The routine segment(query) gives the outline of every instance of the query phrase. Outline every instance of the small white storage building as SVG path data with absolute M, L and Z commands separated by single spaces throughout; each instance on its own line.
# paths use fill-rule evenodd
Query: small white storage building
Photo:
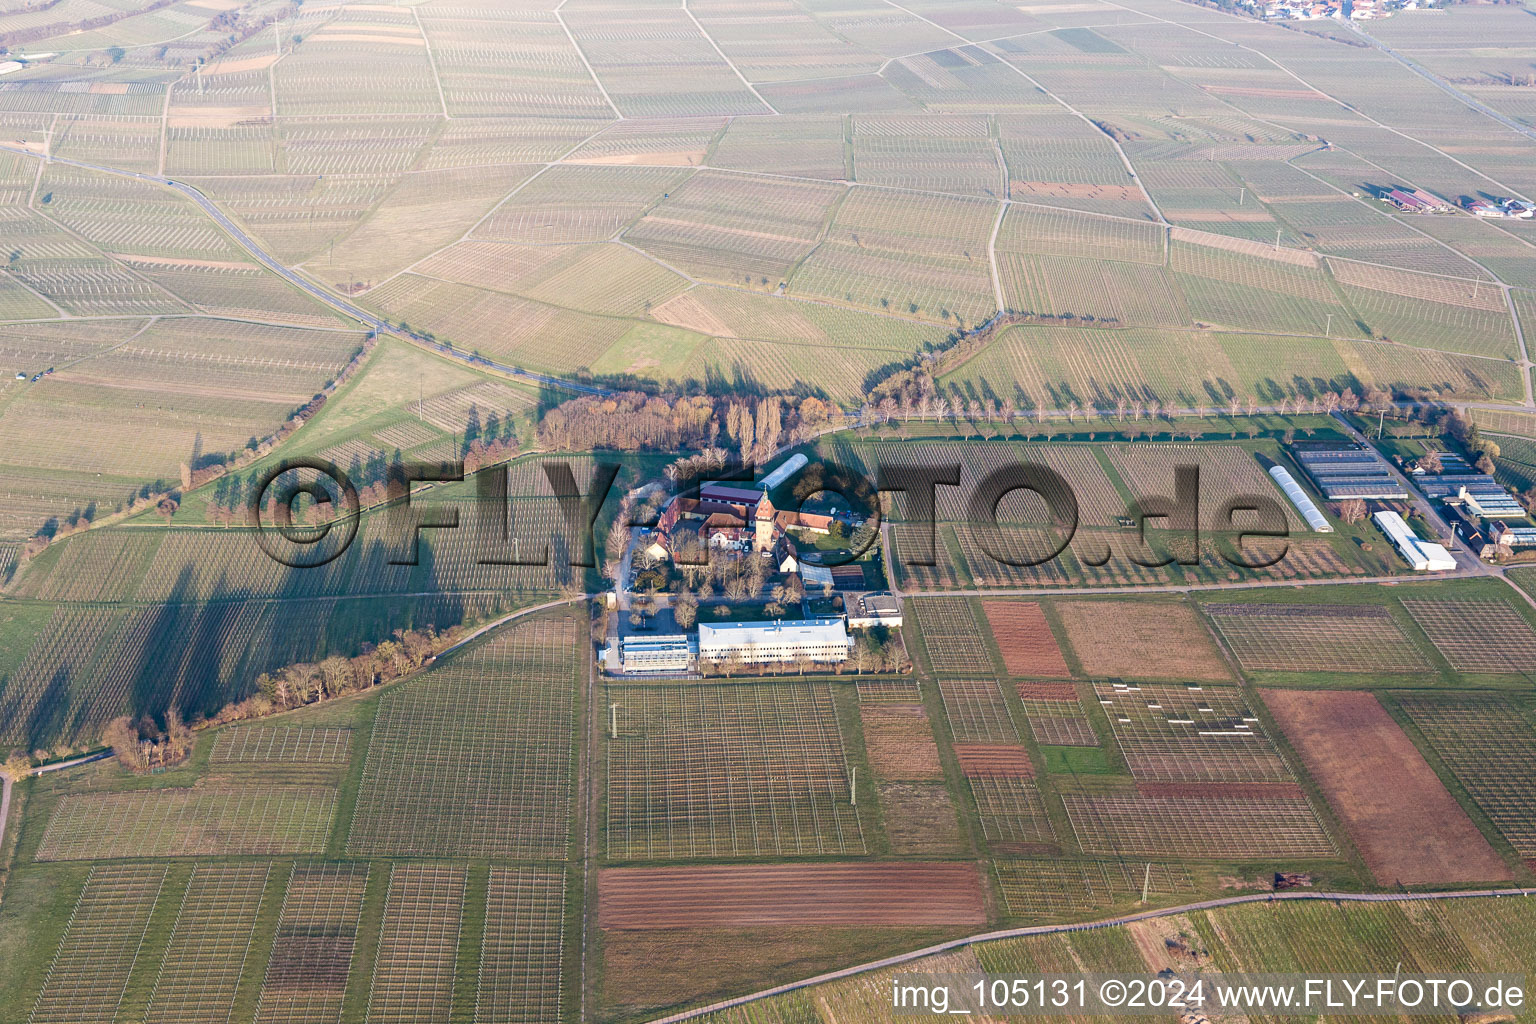
M 1398 513 L 1384 510 L 1373 514 L 1372 519 L 1381 531 L 1392 541 L 1408 564 L 1417 571 L 1443 571 L 1455 569 L 1458 565 L 1448 550 L 1441 545 L 1420 540 Z
M 806 455 L 802 453 L 796 453 L 769 474 L 762 482 L 762 487 L 765 492 L 777 487 L 809 462 Z
M 1314 532 L 1333 532 L 1333 527 L 1295 479 L 1284 467 L 1277 465 L 1270 468 L 1269 473 L 1303 517 Z

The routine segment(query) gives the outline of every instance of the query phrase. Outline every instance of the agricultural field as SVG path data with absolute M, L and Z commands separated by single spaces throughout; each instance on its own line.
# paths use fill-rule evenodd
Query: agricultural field
M 1064 794 L 1062 798 L 1078 843 L 1086 853 L 1161 858 L 1287 860 L 1325 859 L 1336 856 L 1336 847 L 1306 799 L 1301 794 L 1225 793 L 1218 788 L 1207 793 L 1183 795 L 1143 795 L 1139 793 Z
M 1536 196 L 1536 95 L 1528 3 L 1450 4 L 1366 21 L 1274 24 L 1233 5 L 1150 0 L 417 0 L 401 5 L 263 0 L 0 0 L 0 761 L 0 1024 L 628 1024 L 999 929 L 1167 911 L 1130 924 L 959 945 L 913 969 L 1039 973 L 1177 968 L 1512 972 L 1536 963 L 1530 900 L 1295 901 L 1328 893 L 1396 894 L 1536 882 L 1535 570 L 1494 564 L 1436 579 L 1411 573 L 1369 519 L 1320 500 L 1332 532 L 1311 533 L 1266 472 L 1306 440 L 1339 440 L 1394 399 L 1389 455 L 1476 444 L 1446 413 L 1458 409 L 1500 445 L 1498 481 L 1523 494 L 1536 484 L 1529 348 L 1536 333 L 1536 221 L 1471 215 L 1471 201 Z M 959 468 L 924 523 L 909 493 L 887 503 L 865 582 L 898 598 L 904 625 L 859 635 L 859 659 L 821 673 L 672 678 L 608 675 L 596 652 L 625 626 L 851 611 L 848 574 L 802 604 L 784 580 L 650 563 L 626 594 L 617 506 L 650 516 L 704 447 L 768 467 L 799 450 L 872 473 L 878 463 Z M 356 543 L 302 496 L 289 544 L 332 559 L 311 570 L 283 564 L 248 514 L 292 458 L 323 459 L 357 484 Z M 705 1024 L 868 1024 L 891 1016 L 884 969 L 705 1014 Z M 1059 474 L 1077 503 L 1072 542 L 1041 497 L 1018 489 L 996 503 L 998 528 L 971 521 L 968 490 L 1024 460 Z M 1196 523 L 1134 521 L 1138 502 L 1173 496 L 1179 466 L 1200 470 Z M 557 497 L 545 470 L 563 460 L 584 494 L 609 458 L 623 463 L 609 504 L 591 510 Z M 1222 505 L 1244 495 L 1275 500 L 1288 536 L 1244 538 Z M 468 455 L 492 472 L 399 486 L 400 466 L 450 467 Z M 1444 199 L 1446 210 L 1413 214 L 1380 198 L 1399 188 Z M 705 609 L 650 601 L 656 580 L 702 592 Z M 840 526 L 793 553 L 843 544 Z M 1254 905 L 1179 908 L 1237 894 Z M 586 421 L 551 411 L 581 395 Z M 895 662 L 870 672 L 871 639 Z
M 1401 903 L 1332 903 L 1310 899 L 1257 902 L 1102 929 L 989 940 L 958 950 L 917 958 L 893 970 L 862 973 L 758 1000 L 698 1018 L 708 1024 L 831 1024 L 838 1021 L 877 1019 L 893 1003 L 893 978 L 898 974 L 1022 975 L 1135 970 L 1202 969 L 1231 972 L 1306 971 L 1353 971 L 1390 976 L 1394 970 L 1428 970 L 1451 961 L 1462 971 L 1499 970 L 1504 964 L 1529 962 L 1536 919 L 1528 900 L 1487 898 Z M 1063 886 L 1092 885 L 1095 891 L 1124 892 L 1124 881 L 1113 881 L 1120 865 L 1111 862 L 1108 886 L 1093 865 L 1082 869 L 1089 882 L 1080 882 L 1076 864 L 1060 871 Z M 1177 892 L 1178 881 L 1154 867 L 1152 893 Z M 918 1014 L 913 1020 L 942 1020 L 946 1016 Z M 1040 862 L 1025 862 L 1025 870 L 1046 869 Z M 1139 894 L 1141 874 L 1127 887 Z
M 307 1019 L 335 1019 L 340 1015 L 346 991 L 345 974 L 353 958 L 371 867 L 358 862 L 296 863 L 289 878 L 262 985 L 256 1019 L 263 1024 L 288 1024 Z
M 125 991 L 168 868 L 164 865 L 133 864 L 116 866 L 103 865 L 93 869 L 80 895 L 31 1013 L 32 1020 L 58 1022 L 113 1019 Z
M 1372 694 L 1352 691 L 1266 691 L 1263 698 L 1284 734 L 1322 790 L 1379 884 L 1450 883 L 1509 879 L 1511 871 L 1448 792 L 1413 745 Z M 1401 841 L 1408 834 L 1416 838 L 1411 845 Z M 1396 798 L 1411 792 L 1411 801 Z
M 961 744 L 1017 744 L 1018 736 L 1010 718 L 1006 702 L 999 684 L 990 680 L 946 680 L 940 680 L 938 685 L 955 742 Z
M 1231 680 L 1231 672 L 1195 609 L 1187 604 L 1144 600 L 1140 601 L 1077 601 L 1056 603 L 1054 607 L 1063 624 L 1066 638 L 1086 674 L 1096 677 L 1197 680 L 1218 682 Z
M 608 742 L 606 843 L 611 860 L 732 856 L 795 856 L 864 853 L 867 845 L 857 808 L 850 804 L 846 749 L 828 682 L 658 686 L 610 686 L 606 698 L 619 722 L 617 737 Z
M 1038 745 L 1096 747 L 1100 744 L 1097 734 L 1086 716 L 1075 686 L 1067 683 L 1022 682 L 1016 683 L 1016 690 L 1024 713 L 1027 726 Z
M 923 708 L 919 704 L 865 703 L 861 694 L 860 721 L 869 765 L 879 777 L 886 780 L 935 780 L 943 777 L 937 746 L 933 742 L 931 724 Z
M 1483 694 L 1430 695 L 1403 691 L 1392 698 L 1405 712 L 1439 758 L 1520 856 L 1528 860 L 1536 856 L 1536 807 L 1532 807 L 1531 794 L 1536 792 L 1536 737 L 1526 713 L 1507 697 Z
M 282 785 L 261 787 L 240 786 L 217 789 L 177 789 L 72 795 L 63 799 L 50 817 L 37 854 L 38 860 L 96 860 L 129 856 L 166 857 L 201 855 L 245 855 L 323 852 L 336 814 L 336 792 L 329 788 Z
M 490 869 L 485 908 L 485 928 L 475 1009 L 476 1022 L 523 1020 L 530 1021 L 555 1019 L 560 1016 L 561 974 L 564 958 L 564 874 L 553 869 L 497 867 Z
M 914 600 L 913 605 L 920 624 L 922 642 L 933 672 L 940 675 L 962 675 L 992 671 L 991 657 L 981 637 L 981 631 L 969 601 L 963 598 L 925 598 Z
M 359 855 L 430 855 L 448 846 L 462 854 L 531 859 L 560 859 L 570 839 L 576 623 L 556 618 L 514 628 L 484 642 L 429 677 L 390 692 L 382 701 L 372 734 L 347 844 L 348 852 Z
M 1239 690 L 1219 687 L 1165 686 L 1117 683 L 1094 686 L 1130 771 L 1138 781 L 1178 783 L 1291 783 L 1294 778 Z
M 1198 888 L 1185 868 L 1177 864 L 1157 864 L 1139 874 L 1123 861 L 1081 860 L 1010 860 L 997 862 L 995 868 L 999 885 L 1010 915 L 1032 919 L 1074 915 L 1131 903 L 1134 897 L 1140 897 L 1145 881 L 1148 898 L 1166 902 L 1172 897 L 1194 893 Z
M 1245 671 L 1373 673 L 1384 671 L 1427 673 L 1433 670 L 1428 658 L 1384 606 L 1337 606 L 1306 604 L 1211 604 L 1202 606 Z
M 1028 602 L 1009 602 L 993 600 L 982 602 L 990 630 L 1001 651 L 1006 672 L 1013 676 L 1060 678 L 1069 675 L 1069 670 L 1058 643 L 1040 605 Z
M 145 1019 L 157 1024 L 218 1018 L 231 1012 L 245 963 L 249 956 L 255 925 L 272 870 L 271 863 L 200 863 L 192 870 L 163 959 Z
M 1509 603 L 1499 600 L 1471 600 L 1405 599 L 1402 604 L 1455 671 L 1466 674 L 1516 674 L 1527 677 L 1536 666 L 1536 631 Z
M 718 866 L 686 868 L 611 868 L 599 874 L 597 922 L 610 930 L 767 925 L 811 922 L 826 926 L 869 925 L 975 924 L 984 919 L 980 882 L 973 866 L 964 864 L 915 863 L 875 865 Z M 942 892 L 944 899 L 930 898 Z

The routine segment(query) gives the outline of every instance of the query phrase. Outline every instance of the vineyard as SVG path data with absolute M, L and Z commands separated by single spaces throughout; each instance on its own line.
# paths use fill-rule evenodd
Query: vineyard
M 1097 747 L 1099 743 L 1097 735 L 1087 718 L 1073 684 L 1018 682 L 1016 688 L 1024 712 L 1026 723 L 1036 742 L 1044 745 Z
M 1203 607 L 1244 669 L 1289 672 L 1321 671 L 1349 673 L 1430 672 L 1431 664 L 1385 607 L 1367 606 L 1208 604 Z
M 837 211 L 825 241 L 804 261 L 788 281 L 790 294 L 938 322 L 981 323 L 997 308 L 985 259 L 988 235 L 998 210 L 992 202 L 859 188 L 849 193 Z
M 794 266 L 811 253 L 843 189 L 830 184 L 779 181 L 703 171 L 688 180 L 625 232 L 625 240 L 696 277 L 768 290 L 785 280 Z M 671 295 L 660 295 L 656 304 Z
M 606 702 L 617 705 L 618 737 L 608 742 L 606 846 L 611 859 L 862 854 L 867 848 L 857 810 L 849 802 L 850 776 L 829 683 L 807 682 L 669 686 L 609 686 Z
M 158 857 L 226 855 L 273 855 L 322 852 L 328 842 L 336 807 L 336 791 L 330 788 L 278 785 L 258 787 L 174 789 L 67 795 L 52 813 L 37 854 L 39 860 L 97 860 L 127 857 Z
M 475 1012 L 476 1024 L 510 1021 L 526 1024 L 558 1020 L 561 1016 L 561 975 L 564 958 L 564 875 L 554 869 L 491 867 L 487 896 L 485 929 L 479 973 Z
M 986 775 L 968 775 L 967 780 L 976 804 L 984 838 L 995 850 L 1008 851 L 1024 850 L 1037 845 L 1051 846 L 1056 838 L 1054 828 L 1047 814 L 1041 793 L 1033 782 L 1023 778 Z
M 981 631 L 968 600 L 961 598 L 924 598 L 913 600 L 909 605 L 916 613 L 923 645 L 934 672 L 941 675 L 968 674 L 993 671 L 992 661 L 981 635 Z
M 1200 444 L 1196 445 L 1110 445 L 1105 450 L 1135 500 L 1144 501 L 1160 496 L 1174 497 L 1176 469 L 1188 466 L 1198 470 L 1201 501 L 1200 525 L 1205 529 L 1228 530 L 1243 521 L 1227 522 L 1217 514 L 1223 504 L 1234 499 L 1255 495 L 1268 497 L 1284 512 L 1286 525 L 1294 533 L 1305 529 L 1293 507 L 1276 488 L 1274 482 L 1252 454 L 1238 446 Z
M 1087 853 L 1140 856 L 1169 859 L 1282 859 L 1330 858 L 1336 856 L 1335 847 L 1304 796 L 1224 796 L 1220 795 L 1150 796 L 1131 794 L 1080 795 L 1068 793 L 1062 797 L 1078 843 Z
M 256 1018 L 257 1024 L 299 1024 L 304 1021 L 339 1019 L 346 990 L 347 973 L 352 962 L 370 869 L 366 863 L 296 863 L 286 890 L 265 973 Z
M 1152 864 L 1150 873 L 1136 871 L 1133 866 L 1122 861 L 1048 859 L 996 861 L 995 870 L 999 888 L 1010 915 L 1032 919 L 1073 916 L 1130 903 L 1141 896 L 1144 881 L 1150 899 L 1167 903 L 1171 897 L 1189 896 L 1198 891 L 1186 867 L 1180 864 Z
M 452 1010 L 455 972 L 467 871 L 461 866 L 396 863 L 392 869 L 373 974 L 368 1010 L 368 1021 L 389 1022 L 444 1019 Z
M 1360 973 L 1379 976 L 1432 974 L 1436 971 L 1497 972 L 1536 956 L 1536 914 L 1528 900 L 1484 898 L 1393 903 L 1259 902 L 1198 912 L 1143 924 L 992 940 L 911 961 L 893 971 L 869 972 L 752 1002 L 698 1018 L 704 1024 L 862 1024 L 888 1018 L 895 974 L 1024 976 L 1154 970 L 1169 956 L 1167 941 L 1200 951 L 1200 960 L 1217 972 Z M 1023 906 L 1035 906 L 1037 885 L 1072 895 L 1049 903 L 1047 913 L 1065 916 L 1081 905 L 1096 910 L 1127 904 L 1141 892 L 1142 874 L 1115 862 L 1021 861 L 998 868 L 1002 890 L 1017 892 Z M 1149 890 L 1154 902 L 1171 902 L 1185 894 L 1189 879 L 1176 868 L 1153 863 Z M 936 1022 L 950 1015 L 917 1013 L 911 1019 Z
M 197 864 L 187 885 L 160 968 L 145 1020 L 149 1024 L 182 1024 L 189 1021 L 223 1019 L 230 1014 L 253 937 L 257 916 L 271 871 L 271 865 L 257 863 Z
M 1001 651 L 1006 672 L 1013 676 L 1060 678 L 1071 674 L 1040 605 L 1035 603 L 988 600 L 981 603 L 990 629 Z
M 1097 684 L 1094 688 L 1130 770 L 1138 781 L 1184 783 L 1289 783 L 1295 780 L 1240 691 L 1224 687 Z
M 1418 4 L 1348 33 L 1334 20 L 1276 27 L 1249 4 L 1037 0 L 342 0 L 0 0 L 0 758 L 9 760 L 0 849 L 0 1024 L 630 1024 L 870 962 L 885 966 L 701 1016 L 698 1024 L 885 1024 L 898 972 L 1039 975 L 1184 969 L 1425 974 L 1536 966 L 1536 912 L 1530 899 L 1292 900 L 1268 895 L 1424 895 L 1536 880 L 1536 618 L 1503 583 L 1536 586 L 1517 558 L 1458 579 L 1414 577 L 1370 522 L 1323 501 L 1333 532 L 1310 532 L 1267 471 L 1301 447 L 1381 424 L 1387 457 L 1474 445 L 1453 409 L 1499 440 L 1498 481 L 1523 494 L 1536 480 L 1526 343 L 1536 329 L 1536 220 L 1471 216 L 1470 200 L 1536 195 L 1531 14 L 1517 2 Z M 904 626 L 855 632 L 857 658 L 837 674 L 668 679 L 607 676 L 594 653 L 629 626 L 673 629 L 644 591 L 659 579 L 703 594 L 697 622 L 852 613 L 857 590 L 805 601 L 782 579 L 711 577 L 642 557 L 632 595 L 610 591 L 610 504 L 598 512 L 593 568 L 544 471 L 564 461 L 586 494 L 600 462 L 623 461 L 614 491 L 649 516 L 675 460 L 708 445 L 770 467 L 800 450 L 874 478 L 879 464 L 959 468 L 924 524 L 912 492 L 889 498 L 864 583 L 897 599 Z M 296 455 L 342 466 L 366 500 L 354 544 L 321 568 L 297 570 L 268 555 L 243 515 L 267 468 Z M 476 498 L 476 480 L 430 482 L 404 503 L 459 526 L 409 530 L 389 467 L 465 459 L 507 468 L 507 494 Z M 979 523 L 968 500 L 983 480 L 1027 462 L 1053 471 L 1078 509 L 1071 541 L 1040 494 L 1013 490 Z M 1198 536 L 1137 506 L 1174 495 L 1178 468 L 1199 468 Z M 1289 535 L 1245 538 L 1223 506 L 1246 496 L 1273 500 Z M 1102 919 L 1235 895 L 1255 902 L 1107 925 Z M 1391 188 L 1435 194 L 1453 208 L 1420 216 L 1379 200 Z M 1074 931 L 969 942 L 989 930 L 1072 923 Z M 945 954 L 899 963 L 887 957 L 956 940 Z M 889 672 L 866 672 L 874 646 L 896 656 Z M 842 545 L 839 527 L 794 552 Z
M 1520 856 L 1529 860 L 1536 859 L 1536 732 L 1518 707 L 1502 696 L 1466 694 L 1428 695 L 1404 692 L 1393 695 L 1433 750 Z
M 191 718 L 248 695 L 259 674 L 330 653 L 354 654 L 359 631 L 379 627 L 378 637 L 400 628 L 450 627 L 473 614 L 484 614 L 490 603 L 480 596 L 450 595 L 386 602 L 229 600 L 113 606 L 78 604 L 56 605 L 8 678 L 0 704 L 0 741 L 36 747 L 59 737 L 78 743 L 95 741 L 108 721 L 122 714 L 151 712 L 174 706 Z
M 348 728 L 317 728 L 297 726 L 274 727 L 246 726 L 221 731 L 210 756 L 210 763 L 244 763 L 345 764 L 350 761 L 352 730 Z
M 167 872 L 165 864 L 100 865 L 93 868 L 79 896 L 29 1019 L 40 1024 L 72 1024 L 83 1021 L 111 1021 L 116 1015 Z
M 1054 606 L 1072 650 L 1082 665 L 1085 674 L 1096 677 L 1229 681 L 1232 674 L 1193 606 L 1142 599 L 1138 601 L 1083 601 L 1057 602 Z
M 384 694 L 372 734 L 346 849 L 354 855 L 439 855 L 448 849 L 459 855 L 554 859 L 562 857 L 569 842 L 575 717 L 576 623 L 571 619 L 555 619 L 514 626 L 448 659 L 425 676 Z
M 985 920 L 981 883 L 974 866 L 960 863 L 907 863 L 891 864 L 728 865 L 605 869 L 598 874 L 598 924 L 609 930 L 813 924 L 822 926 L 939 925 L 973 925 Z
M 932 728 L 926 713 L 920 705 L 887 704 L 883 703 L 865 704 L 861 702 L 860 718 L 867 758 L 871 768 L 882 780 L 929 780 L 943 778 L 938 750 L 933 739 Z
M 1007 744 L 1018 742 L 1018 736 L 1011 720 L 1003 694 L 996 682 L 989 680 L 958 680 L 942 679 L 938 685 L 955 743 Z
M 1462 600 L 1404 599 L 1402 603 L 1434 645 L 1456 671 L 1466 673 L 1518 674 L 1527 677 L 1536 667 L 1536 629 L 1505 600 Z

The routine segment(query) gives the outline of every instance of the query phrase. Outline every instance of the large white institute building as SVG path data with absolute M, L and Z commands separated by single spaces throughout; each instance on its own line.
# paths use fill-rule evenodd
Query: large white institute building
M 793 662 L 802 659 L 826 663 L 847 661 L 851 644 L 844 619 L 838 618 L 699 624 L 699 658 L 702 663 L 718 663 L 734 659 L 751 664 Z

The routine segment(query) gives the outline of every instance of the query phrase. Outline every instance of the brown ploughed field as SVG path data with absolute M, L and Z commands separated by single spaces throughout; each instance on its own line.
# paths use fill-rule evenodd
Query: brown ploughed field
M 1096 677 L 1147 679 L 1172 679 L 1197 682 L 1230 680 L 1232 674 L 1212 637 L 1193 608 L 1183 603 L 1147 600 L 1082 600 L 1056 603 L 1055 607 L 1065 627 L 1068 640 L 1086 675 Z
M 758 926 L 762 925 L 895 926 L 978 925 L 986 922 L 982 883 L 975 865 L 956 863 L 865 863 L 859 864 L 739 865 L 604 869 L 598 873 L 599 923 L 604 929 L 645 929 Z
M 988 623 L 1000 649 L 1007 673 L 1014 676 L 1061 678 L 1070 675 L 1067 664 L 1040 605 L 1034 602 L 992 600 L 981 603 Z
M 1034 778 L 1034 767 L 1025 748 L 1017 745 L 955 744 L 954 750 L 962 772 L 968 778 L 988 777 L 993 778 Z
M 1434 773 L 1414 745 L 1368 691 L 1262 691 L 1263 698 L 1364 857 L 1377 882 L 1383 885 L 1469 883 L 1511 879 L 1513 874 Z
M 942 770 L 929 719 L 921 705 L 863 705 L 860 712 L 867 756 L 871 767 L 880 778 L 888 780 L 917 780 L 942 778 Z

